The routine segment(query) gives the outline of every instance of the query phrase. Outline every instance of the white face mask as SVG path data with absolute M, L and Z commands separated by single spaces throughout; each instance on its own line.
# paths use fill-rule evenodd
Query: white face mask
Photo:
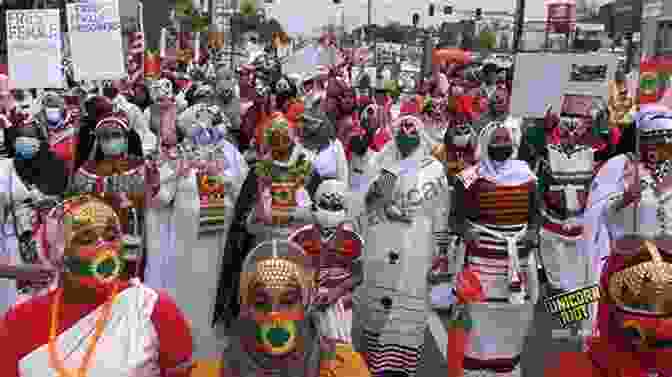
M 334 229 L 343 222 L 347 220 L 346 210 L 336 211 L 329 211 L 319 208 L 318 207 L 314 214 L 317 222 L 321 228 L 326 229 Z

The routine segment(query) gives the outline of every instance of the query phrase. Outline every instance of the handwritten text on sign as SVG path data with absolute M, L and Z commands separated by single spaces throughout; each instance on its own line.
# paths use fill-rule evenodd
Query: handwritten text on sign
M 32 11 L 14 12 L 7 12 L 7 37 L 9 41 L 18 41 L 37 40 L 52 39 L 50 40 L 60 39 L 60 24 L 56 23 L 50 22 L 51 12 L 38 10 L 30 10 Z
M 107 32 L 121 30 L 121 24 L 118 17 L 116 7 L 111 3 L 92 3 L 80 3 L 74 4 L 70 9 L 70 23 L 78 32 Z

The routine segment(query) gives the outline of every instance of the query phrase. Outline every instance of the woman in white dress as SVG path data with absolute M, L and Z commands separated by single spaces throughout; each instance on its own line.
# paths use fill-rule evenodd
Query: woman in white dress
M 441 245 L 435 235 L 442 234 L 438 227 L 447 226 L 440 204 L 448 199 L 448 181 L 441 163 L 429 155 L 426 139 L 421 135 L 423 124 L 417 117 L 403 116 L 393 123 L 394 141 L 388 144 L 378 157 L 375 166 L 380 172 L 365 200 L 368 214 L 364 239 L 366 243 L 366 252 L 364 256 L 364 283 L 355 293 L 353 316 L 354 328 L 362 328 L 364 337 L 360 341 L 358 350 L 364 353 L 374 376 L 392 374 L 410 377 L 415 376 L 421 360 L 429 311 L 427 299 L 428 289 L 428 275 L 433 257 Z

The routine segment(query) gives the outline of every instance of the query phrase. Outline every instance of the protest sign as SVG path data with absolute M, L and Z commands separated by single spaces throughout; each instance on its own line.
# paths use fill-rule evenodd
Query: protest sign
M 118 0 L 96 0 L 71 4 L 67 4 L 67 11 L 71 50 L 75 76 L 76 81 L 116 80 L 126 77 Z
M 22 89 L 33 88 L 62 88 L 64 81 L 61 66 L 61 36 L 59 11 L 55 9 L 47 9 L 43 10 L 8 10 L 6 15 L 9 76 L 12 80 L 13 87 Z

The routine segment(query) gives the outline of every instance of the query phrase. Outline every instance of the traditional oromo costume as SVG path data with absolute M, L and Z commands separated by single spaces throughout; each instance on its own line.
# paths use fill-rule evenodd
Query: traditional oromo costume
M 427 295 L 428 287 L 427 276 L 435 250 L 442 240 L 433 237 L 442 234 L 437 228 L 447 224 L 437 203 L 441 203 L 447 194 L 447 180 L 440 162 L 431 157 L 425 140 L 422 136 L 422 122 L 413 116 L 405 116 L 398 119 L 392 127 L 395 133 L 395 140 L 385 147 L 375 165 L 380 172 L 369 193 L 368 206 L 371 212 L 367 214 L 364 234 L 367 250 L 364 261 L 364 283 L 355 293 L 354 324 L 364 332 L 360 347 L 365 354 L 372 373 L 377 376 L 389 372 L 400 372 L 412 376 L 416 373 L 421 361 L 428 315 Z
M 481 131 L 480 139 L 481 159 L 478 164 L 464 170 L 458 175 L 453 206 L 456 219 L 455 228 L 467 242 L 466 255 L 466 265 L 479 277 L 487 302 L 467 304 L 466 308 L 475 324 L 470 334 L 464 362 L 465 377 L 499 375 L 520 376 L 520 357 L 526 334 L 532 322 L 534 306 L 538 298 L 537 264 L 530 240 L 536 232 L 536 178 L 525 162 L 515 159 L 519 136 L 515 135 L 511 128 L 500 122 L 494 122 Z

